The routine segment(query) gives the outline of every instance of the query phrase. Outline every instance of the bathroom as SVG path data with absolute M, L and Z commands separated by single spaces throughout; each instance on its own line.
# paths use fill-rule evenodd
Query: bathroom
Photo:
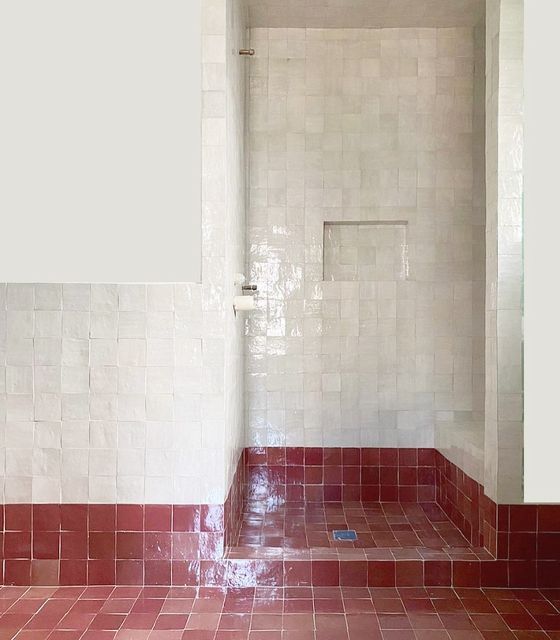
M 67 241 L 53 224 L 31 241 L 40 269 L 22 263 L 18 241 L 0 263 L 1 596 L 0 635 L 7 638 L 179 638 L 203 640 L 329 640 L 333 638 L 556 638 L 560 617 L 560 507 L 553 500 L 527 500 L 524 460 L 523 258 L 524 9 L 522 0 L 198 0 L 174 13 L 141 6 L 154 31 L 167 29 L 174 16 L 177 49 L 158 44 L 162 52 L 191 58 L 194 91 L 150 62 L 157 53 L 139 22 L 132 21 L 132 49 L 152 84 L 173 80 L 160 103 L 162 121 L 185 118 L 166 101 L 195 111 L 188 128 L 176 129 L 176 162 L 170 179 L 158 136 L 131 145 L 135 156 L 151 155 L 135 168 L 158 175 L 160 192 L 187 173 L 194 186 L 174 213 L 168 197 L 151 227 L 137 212 L 161 195 L 132 173 L 122 176 L 135 202 L 122 226 L 114 222 L 76 250 L 74 221 Z M 102 31 L 118 53 L 120 34 L 130 25 L 130 7 L 113 16 L 115 28 Z M 112 190 L 123 167 L 117 146 L 113 169 L 95 168 Z M 149 104 L 122 148 L 138 134 L 156 106 Z M 115 104 L 121 95 L 119 73 L 107 83 Z M 147 101 L 145 85 L 131 99 L 130 110 Z M 120 128 L 132 112 L 122 107 Z

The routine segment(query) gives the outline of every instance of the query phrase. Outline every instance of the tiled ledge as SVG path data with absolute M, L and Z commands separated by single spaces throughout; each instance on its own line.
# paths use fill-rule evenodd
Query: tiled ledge
M 423 548 L 391 549 L 351 549 L 335 548 L 291 549 L 248 547 L 236 547 L 227 551 L 226 559 L 233 560 L 245 559 L 315 561 L 321 560 L 352 561 L 368 561 L 375 562 L 398 561 L 489 561 L 496 560 L 483 548 L 463 548 L 440 550 L 434 550 Z

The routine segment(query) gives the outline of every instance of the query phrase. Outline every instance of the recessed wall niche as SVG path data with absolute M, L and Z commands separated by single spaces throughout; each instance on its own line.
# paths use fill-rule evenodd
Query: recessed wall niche
M 324 223 L 323 256 L 323 281 L 384 281 L 407 280 L 409 272 L 407 233 L 407 221 L 338 221 Z

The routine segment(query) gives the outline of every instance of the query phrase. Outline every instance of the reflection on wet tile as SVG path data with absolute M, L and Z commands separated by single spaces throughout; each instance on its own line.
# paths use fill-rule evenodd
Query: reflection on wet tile
M 442 549 L 446 547 L 467 548 L 468 543 L 437 504 L 365 503 L 356 502 L 334 503 L 291 503 L 275 506 L 256 501 L 245 505 L 238 545 L 246 547 L 274 547 L 286 549 L 328 548 L 335 547 L 343 549 L 354 548 L 383 548 L 387 549 L 408 548 Z M 358 534 L 356 541 L 335 540 L 332 532 L 336 529 L 355 530 Z

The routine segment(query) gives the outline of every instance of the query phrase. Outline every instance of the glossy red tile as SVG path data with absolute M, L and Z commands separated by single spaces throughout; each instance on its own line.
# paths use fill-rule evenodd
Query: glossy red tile
M 368 562 L 368 587 L 395 587 L 396 583 L 396 562 L 391 560 L 389 561 L 372 561 Z
M 422 586 L 424 583 L 424 567 L 422 562 L 416 561 L 400 560 L 396 562 L 396 570 L 395 579 L 397 587 L 405 587 Z
M 33 559 L 60 559 L 60 533 L 55 531 L 42 531 L 33 533 Z
M 539 532 L 537 536 L 537 556 L 539 560 L 560 560 L 560 532 L 543 533 Z
M 223 530 L 223 505 L 201 505 L 201 509 L 200 530 L 203 532 L 217 532 Z
M 479 588 L 481 583 L 481 567 L 479 562 L 473 561 L 463 561 L 459 560 L 453 563 L 453 572 L 452 577 L 454 586 L 461 587 L 466 587 Z
M 113 560 L 115 557 L 115 546 L 116 536 L 115 532 L 96 532 L 94 531 L 89 534 L 88 548 L 89 558 L 99 560 Z
M 116 559 L 133 559 L 142 560 L 144 557 L 144 550 L 145 546 L 144 541 L 144 533 L 135 531 L 118 531 L 116 535 Z
M 440 561 L 435 560 L 430 562 L 426 562 L 424 566 L 424 584 L 427 586 L 450 586 L 452 583 L 452 565 L 451 561 L 442 560 Z
M 192 532 L 186 532 L 182 533 L 172 533 L 172 558 L 178 560 L 187 560 L 199 558 L 200 547 L 199 535 Z
M 191 560 L 189 561 L 172 561 L 171 565 L 172 579 L 171 581 L 172 585 L 181 586 L 197 586 L 202 584 L 200 569 L 200 562 Z
M 184 532 L 200 532 L 200 505 L 174 505 L 172 515 L 173 531 Z
M 353 560 L 354 561 L 342 562 L 340 564 L 340 585 L 344 587 L 366 587 L 368 583 L 368 574 L 367 561 Z
M 87 584 L 87 561 L 74 559 L 68 560 L 61 559 L 60 564 L 59 583 L 62 585 L 83 585 Z
M 9 559 L 31 559 L 31 533 L 22 531 L 6 531 L 4 534 L 4 558 Z
M 514 531 L 509 533 L 508 546 L 508 557 L 511 559 L 535 559 L 537 556 L 537 532 L 520 532 Z
M 87 584 L 92 585 L 114 585 L 116 581 L 116 565 L 114 559 L 92 559 L 87 561 L 87 574 L 88 580 Z
M 510 505 L 509 510 L 509 531 L 514 532 L 537 532 L 537 505 Z
M 55 585 L 59 584 L 59 559 L 33 559 L 31 562 L 31 585 L 46 585 L 48 584 Z
M 312 563 L 311 569 L 312 573 L 312 586 L 338 586 L 340 583 L 340 569 L 338 560 L 326 561 L 321 561 L 319 560 Z
M 88 530 L 88 506 L 84 504 L 60 504 L 60 513 L 61 531 L 84 532 Z
M 144 563 L 142 560 L 124 559 L 126 560 L 117 559 L 115 568 L 116 584 L 121 585 L 142 585 L 145 583 L 144 576 Z
M 135 504 L 118 504 L 116 508 L 116 530 L 122 532 L 140 532 L 144 531 L 144 505 Z
M 4 507 L 4 523 L 5 531 L 31 531 L 32 513 L 32 505 L 28 504 L 6 504 Z
M 31 581 L 31 560 L 23 559 L 10 559 L 6 558 L 4 562 L 4 585 L 30 585 Z
M 171 585 L 171 561 L 159 559 L 160 560 L 146 560 L 144 564 L 145 578 L 145 584 L 152 585 Z
M 33 531 L 49 532 L 58 531 L 60 530 L 61 520 L 61 509 L 59 504 L 34 504 L 32 508 Z
M 486 562 L 481 564 L 481 587 L 499 587 L 509 584 L 509 565 L 507 561 L 501 560 L 497 560 L 492 562 Z
M 96 532 L 116 532 L 116 513 L 117 509 L 115 504 L 92 504 L 88 506 L 89 531 Z
M 148 532 L 167 532 L 171 531 L 172 525 L 172 505 L 145 505 L 144 510 L 144 530 Z
M 538 532 L 560 532 L 560 505 L 540 505 L 537 507 L 538 519 Z
M 303 560 L 284 561 L 284 584 L 287 586 L 306 586 L 312 584 L 311 579 L 312 579 L 311 572 L 311 562 Z

